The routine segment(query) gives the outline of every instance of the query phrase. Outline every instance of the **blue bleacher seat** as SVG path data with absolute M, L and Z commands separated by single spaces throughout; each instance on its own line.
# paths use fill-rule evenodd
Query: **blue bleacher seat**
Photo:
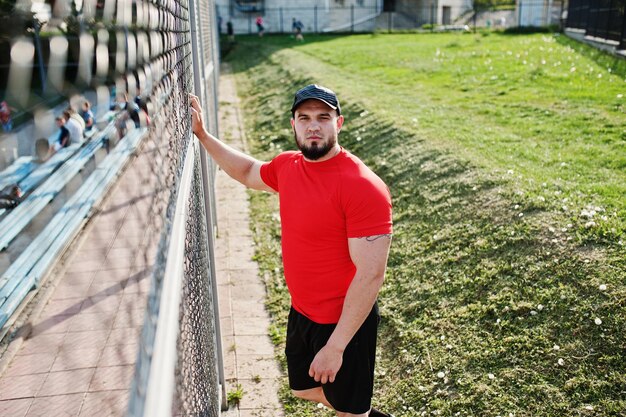
M 79 144 L 74 144 L 67 148 L 62 149 L 50 159 L 51 160 L 60 153 L 67 150 L 68 157 L 61 155 L 58 159 L 65 159 L 65 163 L 50 176 L 52 165 L 43 172 L 36 174 L 37 178 L 33 179 L 33 185 L 37 183 L 38 177 L 46 180 L 29 195 L 16 207 L 9 212 L 0 222 L 0 250 L 7 248 L 9 244 L 47 205 L 84 166 L 93 156 L 97 150 L 103 146 L 105 137 L 112 132 L 112 126 L 97 134 L 94 139 L 81 148 Z
M 0 190 L 12 184 L 16 184 L 31 173 L 37 166 L 36 162 L 32 156 L 24 156 L 18 158 L 8 167 L 0 173 Z
M 92 209 L 105 195 L 124 165 L 140 144 L 147 131 L 147 127 L 129 131 L 124 137 L 54 217 L 43 230 L 20 255 L 0 278 L 0 327 L 4 325 L 32 288 L 37 286 L 41 278 L 49 269 L 64 249 L 79 232 L 85 218 L 89 216 Z

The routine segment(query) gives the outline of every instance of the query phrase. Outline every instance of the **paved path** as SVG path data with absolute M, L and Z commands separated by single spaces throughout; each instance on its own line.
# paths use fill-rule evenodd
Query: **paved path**
M 59 266 L 52 272 L 47 289 L 41 295 L 19 337 L 13 340 L 0 361 L 0 416 L 23 417 L 125 416 L 128 400 L 129 385 L 133 375 L 139 332 L 142 325 L 155 244 L 148 219 L 154 185 L 152 181 L 150 149 L 147 145 L 122 176 L 103 204 L 100 212 L 91 220 L 78 241 L 73 244 Z M 219 238 L 216 243 L 216 252 L 227 391 L 234 390 L 239 383 L 245 392 L 241 403 L 222 414 L 229 417 L 282 416 L 277 394 L 280 372 L 273 358 L 274 352 L 268 336 L 269 318 L 264 309 L 265 289 L 258 276 L 256 264 L 252 261 L 253 245 L 248 225 L 247 191 L 220 171 L 217 180 Z M 235 146 L 242 147 L 242 131 L 233 80 L 225 70 L 221 80 L 221 132 L 229 132 Z
M 274 359 L 274 349 L 268 336 L 269 317 L 264 308 L 265 287 L 258 275 L 257 265 L 252 259 L 254 247 L 250 230 L 247 192 L 244 186 L 233 180 L 220 170 L 216 178 L 217 212 L 219 235 L 216 244 L 216 257 L 223 345 L 227 383 L 227 391 L 234 390 L 239 383 L 245 392 L 238 408 L 232 408 L 223 415 L 230 417 L 277 417 L 283 414 L 277 395 L 281 373 Z M 221 74 L 220 89 L 220 132 L 226 143 L 245 151 L 243 125 L 233 77 L 225 67 Z

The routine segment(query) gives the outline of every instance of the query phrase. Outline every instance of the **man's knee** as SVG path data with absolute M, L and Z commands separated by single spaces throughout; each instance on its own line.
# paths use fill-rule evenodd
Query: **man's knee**
M 298 398 L 311 401 L 320 402 L 324 402 L 323 399 L 324 398 L 322 388 L 320 387 L 306 390 L 292 390 L 293 395 Z
M 369 413 L 369 412 L 367 413 L 359 414 L 345 413 L 337 411 L 336 410 L 337 417 L 368 417 Z

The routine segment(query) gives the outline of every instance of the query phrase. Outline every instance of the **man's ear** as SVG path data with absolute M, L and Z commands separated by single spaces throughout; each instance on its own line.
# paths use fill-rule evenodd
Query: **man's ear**
M 292 125 L 292 130 L 296 131 L 295 130 L 295 119 L 293 117 L 290 119 L 291 127 Z
M 343 115 L 339 115 L 337 119 L 337 131 L 339 132 L 341 129 L 343 125 L 344 121 L 344 117 Z

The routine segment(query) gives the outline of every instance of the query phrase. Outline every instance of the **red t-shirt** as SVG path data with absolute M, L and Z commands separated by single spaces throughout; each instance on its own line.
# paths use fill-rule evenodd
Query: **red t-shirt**
M 341 152 L 331 159 L 320 162 L 307 162 L 300 152 L 284 152 L 261 167 L 261 177 L 264 182 L 279 193 L 282 239 L 283 264 L 286 282 L 291 295 L 293 308 L 314 322 L 322 324 L 337 323 L 341 314 L 346 293 L 356 271 L 348 250 L 348 238 L 392 233 L 392 210 L 390 193 L 384 182 L 357 158 L 342 148 Z

